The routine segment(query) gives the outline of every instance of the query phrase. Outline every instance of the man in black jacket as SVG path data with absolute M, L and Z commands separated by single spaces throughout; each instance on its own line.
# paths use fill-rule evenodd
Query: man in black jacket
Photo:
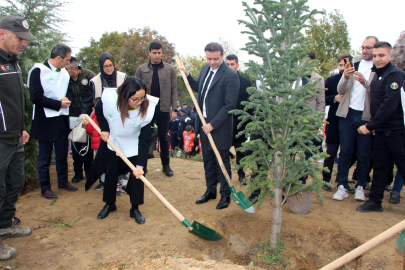
M 224 63 L 223 59 L 224 55 L 222 46 L 217 43 L 209 43 L 205 48 L 205 52 L 207 64 L 203 66 L 198 79 L 196 80 L 188 73 L 183 64 L 179 68 L 184 71 L 192 89 L 198 93 L 198 104 L 207 123 L 201 127 L 201 140 L 207 189 L 204 195 L 195 202 L 198 204 L 204 203 L 212 199 L 216 199 L 216 188 L 218 183 L 218 177 L 221 185 L 220 191 L 221 197 L 216 209 L 222 209 L 228 207 L 230 200 L 231 191 L 225 178 L 221 170 L 217 179 L 217 173 L 219 165 L 214 152 L 208 140 L 207 134 L 211 133 L 222 160 L 229 175 L 231 178 L 231 169 L 229 155 L 229 149 L 232 145 L 232 115 L 228 112 L 236 108 L 239 88 L 239 82 L 238 75 Z
M 239 66 L 238 61 L 238 56 L 231 54 L 226 56 L 226 64 L 233 70 L 238 74 L 240 85 L 236 109 L 239 110 L 243 110 L 245 106 L 240 103 L 243 101 L 248 101 L 249 95 L 246 90 L 251 84 L 250 80 L 240 75 L 238 71 Z M 240 166 L 240 161 L 245 155 L 245 153 L 238 152 L 237 148 L 241 147 L 242 143 L 246 141 L 246 137 L 242 136 L 238 138 L 236 136 L 238 132 L 245 129 L 246 123 L 238 129 L 238 126 L 241 121 L 237 118 L 241 115 L 233 115 L 233 145 L 236 151 L 236 164 Z M 242 169 L 238 169 L 239 182 L 246 183 L 245 173 Z
M 401 104 L 402 88 L 405 78 L 405 72 L 401 69 L 392 65 L 390 55 L 391 45 L 386 42 L 378 42 L 373 47 L 373 58 L 374 66 L 372 71 L 377 72 L 371 83 L 370 90 L 370 107 L 371 119 L 367 124 L 359 127 L 358 132 L 363 135 L 367 135 L 374 131 L 375 134 L 372 157 L 374 162 L 373 169 L 373 178 L 368 201 L 356 209 L 361 212 L 383 212 L 381 204 L 384 193 L 384 188 L 389 175 L 389 171 L 392 170 L 391 164 L 394 161 L 402 175 L 405 175 L 405 140 L 404 113 L 403 104 Z
M 24 103 L 22 73 L 17 63 L 17 56 L 21 54 L 24 48 L 27 47 L 27 40 L 37 40 L 30 32 L 28 22 L 22 17 L 8 15 L 0 19 L 0 84 L 1 88 L 0 95 L 0 202 L 0 238 L 3 239 L 10 237 L 20 237 L 32 234 L 32 229 L 27 227 L 19 227 L 20 221 L 15 215 L 16 210 L 15 205 L 19 194 L 24 186 L 25 179 L 24 174 L 24 150 L 23 145 L 28 141 L 29 136 L 25 129 L 24 120 Z M 7 260 L 12 258 L 18 253 L 15 249 L 0 242 L 0 260 Z
M 70 64 L 66 66 L 66 69 L 70 75 L 69 86 L 72 90 L 73 96 L 69 110 L 70 125 L 70 129 L 76 124 L 80 115 L 80 109 L 84 99 L 88 96 L 89 81 L 96 75 L 92 71 L 82 68 L 78 65 L 78 61 L 75 57 L 71 57 Z M 84 164 L 84 169 L 87 176 L 91 168 L 93 160 L 93 151 L 90 146 L 89 142 L 87 143 L 77 143 L 71 142 L 71 146 L 73 155 L 73 165 L 75 174 L 72 180 L 73 183 L 76 183 L 83 179 L 83 170 L 82 168 Z
M 53 148 L 55 148 L 56 160 L 56 168 L 58 180 L 58 190 L 77 191 L 77 188 L 72 186 L 68 181 L 68 168 L 67 159 L 68 145 L 69 123 L 69 108 L 72 98 L 72 91 L 69 86 L 69 74 L 64 67 L 69 63 L 71 56 L 71 49 L 67 46 L 62 44 L 58 44 L 51 50 L 51 58 L 47 60 L 42 64 L 35 64 L 31 69 L 28 78 L 28 82 L 31 100 L 34 105 L 33 119 L 31 130 L 31 138 L 38 140 L 39 151 L 38 156 L 38 174 L 40 182 L 41 192 L 41 196 L 47 199 L 57 199 L 57 197 L 51 188 L 49 172 L 50 160 Z
M 339 73 L 326 79 L 325 83 L 325 87 L 327 90 L 325 93 L 325 101 L 326 105 L 329 105 L 329 109 L 327 119 L 327 123 L 325 132 L 326 134 L 326 141 L 327 151 L 326 151 L 329 156 L 325 158 L 323 167 L 328 167 L 329 172 L 322 172 L 323 176 L 323 181 L 330 183 L 335 158 L 339 149 L 340 142 L 339 139 L 339 119 L 335 114 L 344 95 L 338 94 L 337 89 L 338 84 L 343 74 L 345 66 L 345 58 L 352 62 L 352 56 L 349 54 L 343 54 L 338 57 L 338 69 Z M 331 187 L 330 187 L 325 184 L 323 186 L 323 190 L 331 191 Z

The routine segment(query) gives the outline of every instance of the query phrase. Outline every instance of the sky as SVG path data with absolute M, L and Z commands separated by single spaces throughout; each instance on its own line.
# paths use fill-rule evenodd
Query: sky
M 155 30 L 161 35 L 165 36 L 169 42 L 174 43 L 176 51 L 181 55 L 204 55 L 204 48 L 207 43 L 214 41 L 218 41 L 220 37 L 233 43 L 235 49 L 241 49 L 248 40 L 248 35 L 239 33 L 244 30 L 248 30 L 242 25 L 238 25 L 237 19 L 248 20 L 243 9 L 242 1 L 236 0 L 206 0 L 202 1 L 176 0 L 169 1 L 165 0 L 142 1 L 136 0 L 131 1 L 117 0 L 112 1 L 100 0 L 70 0 L 70 3 L 66 5 L 61 15 L 70 21 L 60 29 L 67 33 L 71 40 L 69 44 L 73 50 L 73 55 L 77 54 L 80 48 L 88 45 L 91 37 L 98 40 L 103 33 L 113 31 L 124 32 L 131 28 L 143 28 L 147 26 Z M 364 37 L 371 35 L 378 37 L 382 41 L 388 41 L 393 45 L 401 32 L 405 30 L 405 0 L 368 1 L 352 0 L 329 1 L 325 0 L 309 0 L 308 4 L 312 9 L 325 10 L 329 13 L 335 9 L 339 10 L 347 22 L 352 48 L 356 49 L 360 47 Z M 238 50 L 239 57 L 243 62 L 251 59 L 246 52 Z M 253 5 L 254 0 L 245 0 L 249 5 Z M 5 0 L 0 0 L 1 5 Z

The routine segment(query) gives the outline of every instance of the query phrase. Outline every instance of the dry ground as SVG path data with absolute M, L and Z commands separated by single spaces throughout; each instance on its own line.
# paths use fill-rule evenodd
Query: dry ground
M 146 224 L 138 225 L 129 216 L 129 197 L 125 194 L 117 198 L 117 210 L 102 221 L 95 218 L 104 205 L 101 191 L 90 190 L 85 193 L 83 180 L 77 184 L 79 192 L 60 191 L 56 189 L 56 176 L 54 170 L 51 176 L 53 189 L 60 198 L 53 203 L 40 197 L 40 189 L 33 190 L 21 197 L 17 203 L 17 216 L 21 219 L 24 226 L 33 226 L 33 233 L 29 237 L 4 240 L 4 243 L 17 249 L 18 253 L 15 258 L 2 264 L 18 263 L 18 269 L 260 269 L 252 265 L 260 262 L 256 257 L 260 241 L 264 241 L 270 233 L 271 208 L 270 199 L 266 198 L 259 210 L 256 206 L 256 214 L 249 214 L 243 211 L 232 202 L 229 208 L 222 210 L 214 209 L 220 197 L 202 205 L 196 205 L 194 201 L 206 191 L 202 162 L 173 158 L 170 164 L 176 176 L 167 178 L 161 171 L 160 159 L 155 158 L 149 161 L 149 172 L 147 177 L 150 181 L 173 206 L 191 222 L 195 220 L 214 229 L 223 236 L 223 241 L 211 242 L 199 238 L 189 233 L 146 187 L 145 190 L 145 203 L 140 209 L 146 219 Z M 291 265 L 291 269 L 318 269 L 401 221 L 405 213 L 405 204 L 389 205 L 387 195 L 383 204 L 384 212 L 364 214 L 354 210 L 360 203 L 353 200 L 353 195 L 341 202 L 331 200 L 333 193 L 321 190 L 326 203 L 322 205 L 316 194 L 312 194 L 312 207 L 306 215 L 296 215 L 284 204 L 282 238 L 287 246 L 288 261 Z M 350 263 L 342 269 L 402 269 L 403 258 L 395 252 L 396 236 L 370 251 L 357 260 Z M 69 180 L 73 177 L 71 159 L 69 159 Z M 233 173 L 233 184 L 238 185 L 237 174 Z M 236 187 L 246 192 L 246 187 Z M 271 268 L 262 264 L 262 268 Z

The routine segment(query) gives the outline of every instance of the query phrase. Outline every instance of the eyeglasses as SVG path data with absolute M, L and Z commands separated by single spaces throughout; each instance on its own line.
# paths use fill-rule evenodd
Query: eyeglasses
M 108 65 L 103 66 L 103 68 L 110 69 L 108 68 L 112 68 L 115 66 L 112 64 Z
M 371 46 L 365 46 L 367 47 L 362 46 L 358 49 L 362 50 L 366 50 L 364 49 L 368 50 L 372 50 L 374 48 Z
M 130 98 L 134 103 L 141 102 L 143 102 L 146 98 L 146 96 L 139 98 Z

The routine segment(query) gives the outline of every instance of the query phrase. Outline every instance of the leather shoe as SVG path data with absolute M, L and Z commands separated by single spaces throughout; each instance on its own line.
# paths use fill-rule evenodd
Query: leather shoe
M 136 223 L 140 224 L 144 224 L 145 223 L 145 219 L 142 215 L 138 209 L 133 209 L 135 210 L 130 210 L 130 218 L 134 218 L 136 222 Z
M 76 175 L 72 178 L 72 182 L 75 183 L 77 183 L 81 181 L 83 179 L 84 179 L 83 175 L 81 174 L 82 175 L 74 174 Z
M 46 190 L 48 191 L 41 191 L 41 197 L 45 198 L 46 199 L 52 200 L 54 199 L 58 199 L 58 198 L 55 193 L 51 190 Z
M 216 199 L 216 194 L 213 194 L 208 191 L 206 191 L 206 193 L 200 198 L 196 201 L 196 204 L 200 204 L 208 202 L 211 199 Z
M 244 176 L 240 176 L 239 179 L 240 184 L 243 185 L 247 185 L 247 180 Z
M 62 185 L 58 185 L 58 190 L 76 191 L 78 191 L 78 188 L 73 186 L 68 182 L 68 183 Z
M 332 191 L 332 188 L 329 186 L 325 184 L 324 184 L 322 188 L 327 191 Z
M 115 203 L 111 205 L 107 204 L 103 207 L 102 211 L 98 214 L 97 218 L 99 219 L 103 219 L 107 217 L 110 212 L 115 212 L 117 209 L 116 205 L 115 204 Z
M 261 194 L 259 193 L 252 193 L 250 197 L 248 198 L 251 203 L 253 204 L 257 202 L 258 200 L 255 199 Z
M 230 196 L 222 196 L 217 206 L 216 205 L 216 209 L 223 209 L 228 207 L 230 203 Z
M 167 175 L 165 176 L 172 177 L 174 174 L 169 165 L 165 166 L 164 165 L 162 171 Z
M 349 193 L 354 193 L 355 192 L 355 188 L 353 188 L 348 185 L 346 186 L 345 187 Z

